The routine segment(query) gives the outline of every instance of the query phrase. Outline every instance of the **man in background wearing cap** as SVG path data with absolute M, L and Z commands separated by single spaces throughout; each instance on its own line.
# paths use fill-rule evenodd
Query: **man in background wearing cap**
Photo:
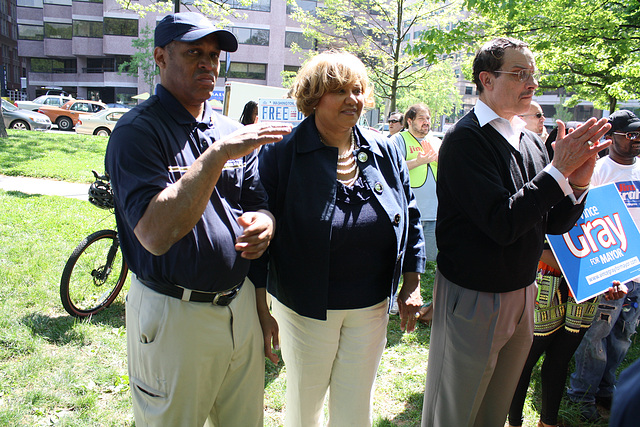
M 266 325 L 264 339 L 257 312 L 255 289 L 246 276 L 250 261 L 263 253 L 273 235 L 275 224 L 267 208 L 266 194 L 259 181 L 255 149 L 264 144 L 278 141 L 291 130 L 289 125 L 258 124 L 245 127 L 213 111 L 206 101 L 211 96 L 218 75 L 220 50 L 237 51 L 237 40 L 229 31 L 216 29 L 208 19 L 197 13 L 177 13 L 163 18 L 156 27 L 154 58 L 160 70 L 160 81 L 155 95 L 123 116 L 111 135 L 105 161 L 115 195 L 116 217 L 123 254 L 133 274 L 126 305 L 126 316 L 129 374 L 136 426 L 263 426 L 264 340 L 276 335 L 274 328 Z
M 604 301 L 599 305 L 595 319 L 575 353 L 576 364 L 575 371 L 571 376 L 568 395 L 572 401 L 579 404 L 582 417 L 591 422 L 601 418 L 596 406 L 596 402 L 606 409 L 610 409 L 616 382 L 616 369 L 623 360 L 630 345 L 630 338 L 635 332 L 640 312 L 638 305 L 640 294 L 640 276 L 627 284 L 628 290 L 626 298 L 609 301 Z M 609 122 L 612 126 L 607 135 L 612 141 L 608 156 L 597 161 L 590 185 L 597 186 L 614 182 L 618 188 L 636 225 L 640 228 L 640 163 L 637 158 L 640 153 L 640 120 L 629 110 L 618 110 L 609 117 Z

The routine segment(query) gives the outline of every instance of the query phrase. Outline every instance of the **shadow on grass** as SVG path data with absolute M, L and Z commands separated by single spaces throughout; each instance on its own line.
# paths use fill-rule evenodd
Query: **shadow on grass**
M 6 195 L 22 199 L 39 198 L 43 197 L 43 195 L 41 194 L 32 194 L 24 193 L 19 191 L 15 191 L 11 190 L 13 191 L 6 191 Z
M 281 352 L 277 350 L 277 354 L 279 358 L 278 364 L 275 364 L 269 360 L 265 358 L 265 380 L 264 387 L 265 389 L 274 381 L 278 378 L 284 366 L 284 363 L 282 359 Z
M 99 324 L 115 328 L 124 327 L 125 323 L 124 316 L 124 303 L 116 301 L 110 307 L 90 318 L 80 319 L 68 315 L 52 317 L 44 314 L 35 312 L 22 316 L 21 323 L 30 329 L 33 334 L 41 337 L 52 344 L 57 345 L 82 345 L 86 344 L 86 338 L 83 330 L 73 327 L 80 322 L 85 322 L 95 324 Z
M 405 409 L 401 412 L 391 419 L 384 418 L 378 419 L 374 422 L 374 427 L 399 427 L 397 426 L 414 427 L 419 425 L 419 420 L 421 420 L 421 416 L 423 403 L 423 393 L 412 393 L 408 398 L 405 404 Z
M 387 347 L 392 347 L 400 344 L 405 333 L 400 329 L 400 317 L 397 315 L 390 315 L 389 323 L 387 331 Z M 415 344 L 427 347 L 429 346 L 431 327 L 423 324 L 418 324 L 413 334 L 415 334 Z

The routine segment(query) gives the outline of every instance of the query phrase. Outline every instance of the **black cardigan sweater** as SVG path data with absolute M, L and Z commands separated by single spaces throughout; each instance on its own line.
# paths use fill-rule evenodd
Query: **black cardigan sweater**
M 561 234 L 571 229 L 582 212 L 584 204 L 574 205 L 570 198 L 565 196 L 555 179 L 542 169 L 550 162 L 544 144 L 527 129 L 521 135 L 519 152 L 489 124 L 481 127 L 473 109 L 449 130 L 440 149 L 437 193 L 439 202 L 436 232 L 439 251 L 437 259 L 439 270 L 447 279 L 465 288 L 486 292 L 507 292 L 523 288 L 533 283 L 543 247 L 544 234 Z

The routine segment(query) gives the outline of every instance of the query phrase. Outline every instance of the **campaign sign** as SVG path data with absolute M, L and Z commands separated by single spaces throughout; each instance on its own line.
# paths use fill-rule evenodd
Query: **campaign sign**
M 260 122 L 283 122 L 292 124 L 294 126 L 298 125 L 304 118 L 303 114 L 297 110 L 295 100 L 289 98 L 281 99 L 258 98 L 258 116 Z
M 589 192 L 583 213 L 572 230 L 562 235 L 546 235 L 565 277 L 578 303 L 585 301 L 607 290 L 615 279 L 625 283 L 640 275 L 640 234 L 615 184 L 612 183 L 601 187 L 592 188 Z

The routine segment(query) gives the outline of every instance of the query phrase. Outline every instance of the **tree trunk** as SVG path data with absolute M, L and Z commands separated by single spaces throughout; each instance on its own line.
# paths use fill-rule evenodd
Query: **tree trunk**
M 3 115 L 2 108 L 0 108 L 0 138 L 5 138 L 8 136 L 4 121 Z
M 617 98 L 610 95 L 609 96 L 609 114 L 611 114 L 614 112 L 617 105 Z

